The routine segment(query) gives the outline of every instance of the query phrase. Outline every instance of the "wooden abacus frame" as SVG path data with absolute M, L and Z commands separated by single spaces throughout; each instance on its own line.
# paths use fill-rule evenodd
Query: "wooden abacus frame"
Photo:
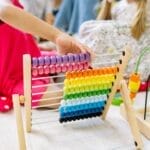
M 120 89 L 123 100 L 127 114 L 128 121 L 132 132 L 135 143 L 135 145 L 137 149 L 141 149 L 143 148 L 143 144 L 139 130 L 135 116 L 135 113 L 133 109 L 132 108 L 131 101 L 129 96 L 129 92 L 125 81 L 123 79 L 123 74 L 126 67 L 128 63 L 130 56 L 130 50 L 131 49 L 127 48 L 126 49 L 123 53 L 118 66 L 119 71 L 116 76 L 116 79 L 109 95 L 108 98 L 106 105 L 102 114 L 102 119 L 105 120 L 106 116 L 116 92 L 118 88 Z M 24 58 L 24 88 L 25 104 L 26 124 L 26 130 L 27 132 L 31 132 L 31 128 L 32 124 L 31 119 L 32 119 L 31 114 L 32 116 L 31 97 L 31 87 L 32 89 L 31 82 L 31 58 L 29 55 L 25 55 Z M 22 121 L 21 111 L 19 107 L 19 95 L 14 95 L 13 98 L 14 105 L 14 109 L 16 114 L 16 118 L 18 131 L 19 145 L 21 150 L 25 150 L 26 148 L 25 139 Z
M 149 86 L 148 84 L 150 79 L 150 75 L 149 74 L 147 82 L 147 86 L 145 98 L 145 108 L 133 108 L 135 109 L 137 122 L 141 133 L 147 138 L 150 140 L 150 120 L 146 118 L 148 117 L 145 115 L 150 114 L 150 108 L 148 105 L 147 107 L 148 99 L 149 90 Z M 123 104 L 122 104 L 120 108 L 121 114 L 125 119 L 127 119 L 126 112 L 126 111 Z

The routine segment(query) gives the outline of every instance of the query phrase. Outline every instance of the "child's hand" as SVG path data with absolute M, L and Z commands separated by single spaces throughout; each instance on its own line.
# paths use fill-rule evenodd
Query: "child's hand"
M 82 44 L 77 41 L 72 37 L 66 34 L 63 34 L 59 35 L 56 39 L 56 44 L 60 54 L 74 53 L 78 53 L 83 52 L 83 53 L 85 52 L 89 52 L 91 54 L 93 53 L 91 49 L 88 47 Z
M 115 0 L 105 0 L 109 3 L 111 3 Z

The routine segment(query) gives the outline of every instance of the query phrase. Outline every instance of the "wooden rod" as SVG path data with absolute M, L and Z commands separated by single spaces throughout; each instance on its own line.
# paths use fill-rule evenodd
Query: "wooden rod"
M 26 130 L 27 132 L 31 132 L 31 99 L 32 101 L 31 96 L 31 56 L 27 54 L 26 53 L 23 57 L 23 68 L 24 84 L 24 89 L 25 103 L 25 107 L 26 123 Z

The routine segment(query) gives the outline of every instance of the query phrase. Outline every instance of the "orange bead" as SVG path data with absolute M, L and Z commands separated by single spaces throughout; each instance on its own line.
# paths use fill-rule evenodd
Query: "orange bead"
M 140 76 L 141 75 L 134 73 L 130 76 L 130 80 L 134 81 L 135 82 L 139 82 L 140 80 Z
M 113 70 L 112 67 L 108 67 L 108 74 L 113 74 Z
M 93 71 L 93 75 L 96 76 L 98 75 L 98 69 L 94 69 Z
M 72 78 L 71 73 L 66 73 L 66 77 L 67 79 L 71 79 Z
M 102 75 L 102 70 L 100 69 L 98 69 L 98 75 Z
M 78 72 L 78 76 L 79 78 L 83 77 L 83 72 L 81 71 Z

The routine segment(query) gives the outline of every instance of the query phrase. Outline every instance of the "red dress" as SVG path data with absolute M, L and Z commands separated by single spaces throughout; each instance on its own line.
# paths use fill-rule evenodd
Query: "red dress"
M 23 54 L 30 54 L 35 57 L 40 55 L 40 51 L 35 42 L 34 38 L 30 35 L 16 29 L 3 22 L 0 22 L 0 107 L 0 111 L 5 111 L 4 106 L 7 102 L 11 106 L 6 106 L 6 110 L 8 110 L 12 108 L 12 103 L 11 98 L 12 94 L 16 93 L 19 94 L 23 94 L 23 63 L 22 65 L 23 60 L 22 58 Z M 18 7 L 23 8 L 20 3 L 16 0 L 12 0 L 13 4 Z M 3 98 L 1 99 L 3 96 L 7 97 L 8 102 Z

